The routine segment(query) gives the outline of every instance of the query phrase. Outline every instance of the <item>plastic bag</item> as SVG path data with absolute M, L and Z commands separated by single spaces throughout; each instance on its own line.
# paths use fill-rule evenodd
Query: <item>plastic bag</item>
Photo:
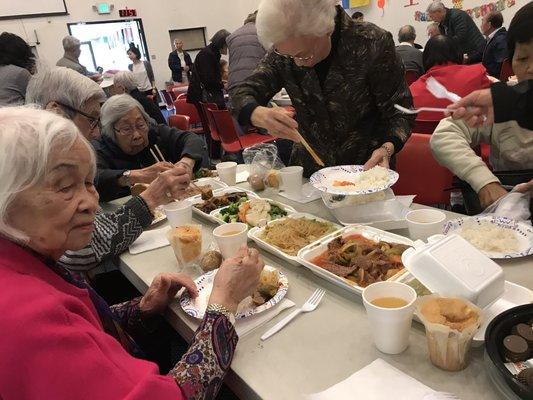
M 514 190 L 502 197 L 484 210 L 480 215 L 494 215 L 511 219 L 518 221 L 524 221 L 530 223 L 530 210 L 531 192 L 527 191 L 523 193 Z
M 249 165 L 249 179 L 250 184 L 254 190 L 260 190 L 264 189 L 265 185 L 277 188 L 279 185 L 279 179 L 277 171 L 285 166 L 278 155 L 278 150 L 275 144 L 267 143 L 255 145 L 244 150 L 243 155 L 244 162 Z

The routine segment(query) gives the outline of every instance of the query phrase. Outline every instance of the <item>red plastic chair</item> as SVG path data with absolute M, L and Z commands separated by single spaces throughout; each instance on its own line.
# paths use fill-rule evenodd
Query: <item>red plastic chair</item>
M 407 85 L 410 85 L 417 80 L 420 76 L 418 72 L 419 71 L 411 70 L 406 70 L 405 73 L 405 78 Z
M 450 199 L 450 192 L 445 190 L 452 187 L 453 175 L 449 170 L 439 165 L 432 155 L 430 147 L 430 135 L 424 134 L 413 133 L 400 153 L 398 153 L 396 163 L 396 169 L 400 176 L 398 182 L 394 185 L 393 190 L 396 195 L 411 195 L 416 194 L 415 202 L 426 205 L 433 205 L 440 204 L 449 205 Z
M 185 115 L 170 115 L 169 118 L 168 122 L 170 127 L 174 127 L 180 130 L 187 131 L 189 131 L 190 127 L 190 117 Z
M 200 102 L 200 117 L 202 121 L 203 127 L 207 126 L 212 139 L 215 141 L 220 142 L 220 138 L 219 138 L 217 130 L 216 125 L 212 116 L 208 114 L 207 110 L 218 110 L 218 106 L 214 103 L 208 103 Z
M 195 105 L 189 103 L 185 100 L 174 100 L 175 113 L 181 115 L 185 115 L 189 116 L 190 120 L 190 125 L 194 126 L 202 123 L 197 109 Z M 203 125 L 202 127 L 195 127 L 190 129 L 190 131 L 199 134 L 204 134 L 205 132 Z
M 207 115 L 212 117 L 212 123 L 210 123 L 210 129 L 213 135 L 211 127 L 215 128 L 216 133 L 220 139 L 222 147 L 227 153 L 236 153 L 255 144 L 271 142 L 275 140 L 274 136 L 251 133 L 239 136 L 235 127 L 234 122 L 229 111 L 227 110 L 215 110 L 207 109 Z
M 435 130 L 437 126 L 440 122 L 440 120 L 422 120 L 416 119 L 415 121 L 415 125 L 413 129 L 413 132 L 432 135 Z
M 177 93 L 176 100 L 186 100 L 187 98 L 187 93 L 179 93 L 178 95 Z M 176 92 L 172 92 L 175 93 L 176 95 Z
M 514 75 L 511 62 L 507 57 L 502 63 L 501 67 L 500 72 L 499 80 L 502 82 L 507 82 L 509 78 L 510 77 Z

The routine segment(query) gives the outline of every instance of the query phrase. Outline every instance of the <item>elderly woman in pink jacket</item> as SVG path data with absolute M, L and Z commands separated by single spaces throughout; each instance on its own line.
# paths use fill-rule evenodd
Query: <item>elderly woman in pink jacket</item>
M 160 375 L 156 365 L 140 358 L 142 350 L 132 339 L 132 333 L 143 329 L 152 316 L 162 313 L 180 288 L 185 287 L 193 297 L 198 294 L 195 285 L 186 275 L 164 274 L 157 276 L 143 296 L 126 303 L 110 306 L 82 279 L 63 268 L 57 262 L 66 251 L 83 249 L 91 239 L 98 202 L 98 195 L 93 183 L 95 172 L 95 157 L 90 145 L 70 121 L 46 111 L 21 108 L 0 109 L 0 300 L 2 336 L 0 343 L 0 395 L 2 400 L 51 399 L 207 399 L 214 398 L 231 363 L 238 338 L 231 321 L 239 302 L 254 291 L 263 265 L 257 252 L 243 247 L 235 257 L 224 261 L 217 274 L 205 317 L 197 331 L 187 352 L 167 376 Z

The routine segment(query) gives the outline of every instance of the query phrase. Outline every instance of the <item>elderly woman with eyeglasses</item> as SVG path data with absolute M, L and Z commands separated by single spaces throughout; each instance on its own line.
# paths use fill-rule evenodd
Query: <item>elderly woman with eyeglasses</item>
M 148 116 L 140 104 L 129 95 L 114 95 L 105 102 L 101 111 L 101 120 L 103 137 L 97 141 L 92 141 L 97 154 L 97 163 L 98 169 L 96 181 L 96 186 L 102 200 L 108 201 L 129 195 L 131 186 L 138 183 L 149 184 L 155 180 L 162 173 L 169 170 L 179 170 L 179 178 L 175 189 L 184 189 L 188 187 L 194 169 L 199 168 L 206 153 L 206 149 L 203 140 L 193 133 L 179 130 L 163 125 L 156 125 L 152 119 Z M 173 198 L 169 192 L 169 198 Z
M 183 169 L 173 168 L 159 175 L 140 196 L 134 196 L 114 212 L 110 213 L 98 212 L 95 219 L 95 230 L 90 243 L 83 249 L 76 251 L 66 251 L 59 261 L 64 267 L 72 271 L 86 272 L 102 264 L 125 251 L 153 221 L 155 208 L 170 201 L 167 192 L 179 198 L 180 192 L 178 180 L 182 181 Z M 84 137 L 89 140 L 100 137 L 100 103 L 106 100 L 105 94 L 98 84 L 87 77 L 71 69 L 63 67 L 55 67 L 48 69 L 43 68 L 31 78 L 26 94 L 26 101 L 69 119 L 74 123 Z
M 402 114 L 393 107 L 395 103 L 408 108 L 412 107 L 412 99 L 404 77 L 404 67 L 395 52 L 395 45 L 391 34 L 371 23 L 353 21 L 335 0 L 262 0 L 259 6 L 256 24 L 259 39 L 270 52 L 251 76 L 229 92 L 234 114 L 242 125 L 251 125 L 267 129 L 272 135 L 300 142 L 300 133 L 327 165 L 366 164 L 367 169 L 378 164 L 388 167 L 390 158 L 401 149 L 411 133 L 414 117 Z M 307 177 L 319 168 L 302 145 L 294 145 L 290 164 L 302 165 Z M 296 112 L 296 118 L 283 108 L 267 108 L 267 102 L 284 87 Z
M 145 330 L 153 316 L 164 312 L 180 288 L 185 287 L 193 297 L 197 295 L 195 284 L 188 276 L 168 273 L 157 276 L 143 297 L 111 307 L 81 278 L 68 272 L 58 261 L 65 251 L 76 251 L 85 247 L 91 239 L 98 202 L 98 194 L 93 184 L 96 169 L 95 156 L 89 143 L 79 132 L 73 123 L 48 111 L 22 108 L 0 109 L 0 298 L 2 338 L 0 342 L 0 398 L 21 400 L 42 399 L 114 400 L 119 399 L 210 399 L 214 398 L 230 366 L 238 339 L 231 320 L 241 300 L 252 294 L 259 282 L 259 275 L 264 265 L 256 250 L 243 247 L 236 256 L 225 261 L 217 273 L 205 316 L 193 338 L 189 349 L 167 376 L 160 375 L 156 365 L 140 358 L 143 352 L 132 338 L 138 332 Z

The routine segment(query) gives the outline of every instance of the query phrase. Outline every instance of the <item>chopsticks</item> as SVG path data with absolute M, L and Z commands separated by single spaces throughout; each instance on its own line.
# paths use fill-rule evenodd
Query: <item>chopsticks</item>
M 311 147 L 302 135 L 298 132 L 299 136 L 300 136 L 301 142 L 304 147 L 311 156 L 317 165 L 324 167 L 325 165 L 324 163 L 317 154 Z M 271 103 L 273 108 L 278 108 L 279 106 L 275 103 L 273 102 Z
M 156 151 L 159 156 L 159 159 L 158 157 L 152 148 L 150 148 L 150 151 L 153 157 L 156 161 L 157 162 L 167 162 L 162 154 L 162 153 L 157 145 L 155 143 L 154 147 Z M 200 193 L 209 193 L 210 190 L 199 186 L 197 185 L 192 181 L 189 183 L 194 187 L 200 191 Z

